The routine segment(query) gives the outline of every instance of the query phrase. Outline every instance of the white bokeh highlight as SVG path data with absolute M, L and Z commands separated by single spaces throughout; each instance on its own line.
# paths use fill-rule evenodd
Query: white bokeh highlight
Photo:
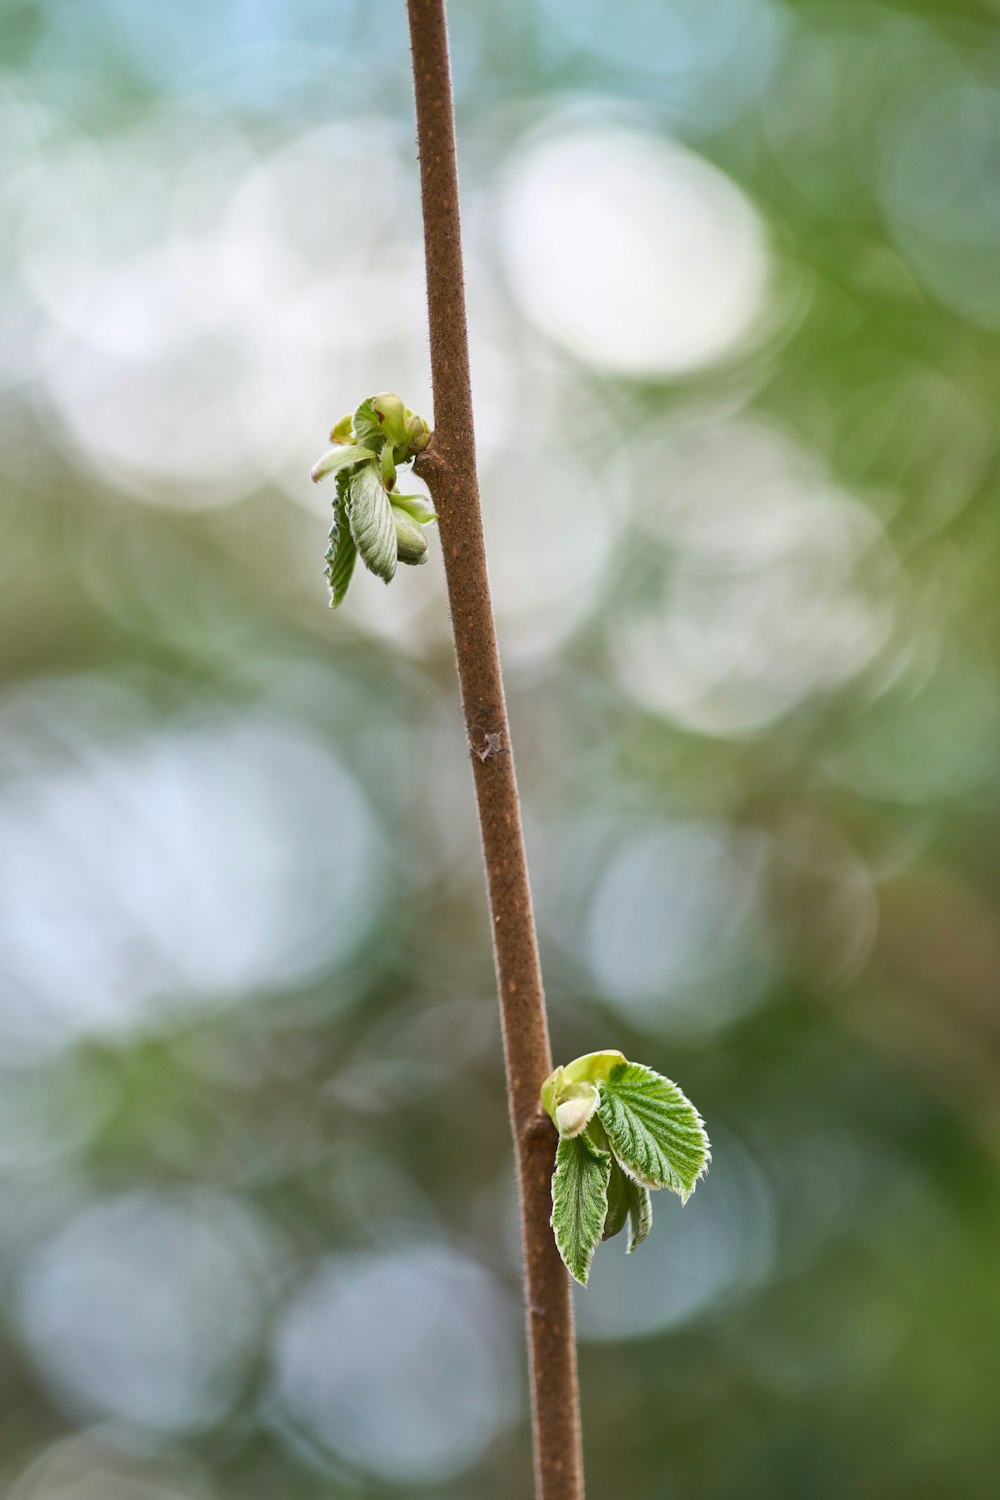
M 891 639 L 897 615 L 898 563 L 879 520 L 871 510 L 838 489 L 781 434 L 746 419 L 699 424 L 653 439 L 637 459 L 645 483 L 635 488 L 636 523 L 655 539 L 655 567 L 645 589 L 634 590 L 612 624 L 612 653 L 622 682 L 637 702 L 693 731 L 723 737 L 755 733 L 820 694 L 834 692 L 865 671 Z
M 213 1500 L 215 1492 L 196 1462 L 177 1453 L 158 1452 L 147 1436 L 133 1427 L 103 1423 L 56 1440 L 30 1462 L 7 1491 L 6 1500 Z
M 738 1141 L 713 1128 L 713 1162 L 709 1179 L 684 1208 L 669 1192 L 653 1193 L 653 1233 L 631 1257 L 625 1254 L 625 1234 L 606 1243 L 595 1258 L 588 1290 L 576 1297 L 579 1334 L 582 1341 L 609 1341 L 649 1337 L 680 1327 L 698 1317 L 710 1316 L 758 1283 L 770 1272 L 775 1256 L 776 1225 L 772 1192 L 758 1165 Z
M 407 216 L 417 210 L 394 132 L 386 122 L 368 118 L 305 133 L 269 153 L 238 131 L 176 105 L 109 137 L 93 140 L 66 127 L 19 184 L 13 221 L 27 308 L 44 326 L 40 358 L 46 396 L 64 425 L 71 458 L 97 471 L 130 497 L 182 510 L 232 504 L 263 486 L 274 486 L 312 508 L 317 498 L 307 479 L 308 464 L 340 410 L 374 388 L 399 388 L 414 408 L 429 411 L 422 248 Z
M 625 840 L 609 854 L 590 901 L 586 931 L 586 953 L 593 977 L 607 1001 L 636 1027 L 673 1034 L 708 1033 L 735 1018 L 759 999 L 771 971 L 763 888 L 767 845 L 764 837 L 704 821 L 657 824 Z
M 380 860 L 375 822 L 356 783 L 309 730 L 282 724 L 263 709 L 228 712 L 195 707 L 164 723 L 146 722 L 142 706 L 128 690 L 95 677 L 57 681 L 12 694 L 0 707 L 5 743 L 0 755 L 0 964 L 6 979 L 0 1002 L 0 1039 L 9 1052 L 36 1056 L 89 1037 L 113 1038 L 156 1029 L 200 1007 L 215 1008 L 272 988 L 304 983 L 350 956 L 378 914 L 376 889 Z
M 164 1433 L 208 1430 L 227 1415 L 249 1374 L 260 1335 L 271 1256 L 268 1234 L 248 1207 L 216 1191 L 199 1189 L 170 1192 L 145 1191 L 93 1202 L 33 1255 L 20 1278 L 14 1318 L 31 1359 L 55 1397 L 72 1413 L 90 1418 L 118 1419 Z
M 330 1258 L 294 1294 L 276 1336 L 274 1400 L 280 1417 L 319 1446 L 386 1481 L 415 1485 L 442 1482 L 471 1467 L 520 1411 L 518 1368 L 510 1342 L 517 1323 L 491 1276 L 475 1262 L 442 1248 L 426 1246 L 404 1252 Z
M 678 144 L 630 126 L 593 123 L 540 135 L 526 142 L 510 163 L 500 205 L 500 234 L 506 269 L 515 298 L 538 329 L 597 370 L 639 377 L 681 376 L 698 371 L 733 353 L 748 337 L 763 308 L 768 284 L 768 256 L 764 224 L 744 194 L 718 169 Z

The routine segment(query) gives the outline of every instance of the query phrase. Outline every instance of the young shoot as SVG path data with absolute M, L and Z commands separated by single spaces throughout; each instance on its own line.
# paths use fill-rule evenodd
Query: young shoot
M 608 1050 L 584 1055 L 564 1067 L 557 1067 L 542 1084 L 541 1103 L 560 1133 L 552 1185 L 552 1227 L 559 1252 L 572 1276 L 585 1287 L 598 1242 L 615 1236 L 629 1223 L 628 1254 L 649 1235 L 652 1221 L 650 1190 L 668 1189 L 686 1202 L 711 1161 L 710 1145 L 701 1116 L 676 1084 L 643 1065 L 629 1062 L 620 1051 Z
M 387 583 L 393 578 L 398 562 L 415 566 L 427 561 L 427 540 L 421 529 L 437 517 L 421 497 L 397 493 L 398 467 L 412 461 L 429 444 L 430 432 L 426 421 L 409 410 L 398 396 L 384 391 L 363 401 L 353 414 L 346 415 L 333 427 L 329 438 L 335 446 L 316 463 L 310 473 L 314 483 L 334 475 L 333 519 L 326 558 L 331 607 L 337 607 L 346 596 L 358 556 L 369 570 Z

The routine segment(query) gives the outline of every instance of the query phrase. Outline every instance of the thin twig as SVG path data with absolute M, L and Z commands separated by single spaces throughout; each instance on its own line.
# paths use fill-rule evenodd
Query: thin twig
M 438 515 L 463 708 L 475 784 L 491 914 L 511 1121 L 518 1172 L 531 1388 L 537 1500 L 582 1500 L 584 1492 L 574 1331 L 569 1281 L 549 1226 L 556 1133 L 539 1108 L 539 1087 L 552 1068 L 546 1015 L 514 765 L 489 584 L 477 480 L 465 302 L 453 106 L 444 0 L 408 0 L 422 191 L 433 390 L 434 437 L 416 468 L 430 488 Z

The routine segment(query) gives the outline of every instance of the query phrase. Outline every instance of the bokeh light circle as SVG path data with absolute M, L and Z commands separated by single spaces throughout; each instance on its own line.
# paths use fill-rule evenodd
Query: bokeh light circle
M 513 1327 L 504 1298 L 490 1277 L 478 1264 L 442 1248 L 425 1246 L 412 1251 L 330 1259 L 295 1293 L 277 1335 L 275 1400 L 285 1419 L 319 1445 L 385 1480 L 427 1484 L 442 1481 L 470 1467 L 511 1420 L 519 1406 L 517 1370 L 509 1343 Z
M 748 336 L 761 311 L 767 289 L 768 257 L 764 227 L 753 206 L 728 178 L 702 158 L 670 141 L 631 127 L 594 123 L 528 140 L 509 165 L 500 214 L 502 244 L 510 285 L 525 314 L 547 335 L 595 368 L 631 376 L 679 376 L 698 371 L 732 353 Z
M 145 1191 L 92 1203 L 34 1254 L 23 1273 L 15 1316 L 32 1361 L 55 1395 L 72 1410 L 91 1416 L 119 1419 L 161 1432 L 185 1432 L 211 1428 L 229 1411 L 247 1375 L 260 1332 L 270 1248 L 263 1226 L 246 1206 L 214 1190 L 200 1189 L 170 1193 Z

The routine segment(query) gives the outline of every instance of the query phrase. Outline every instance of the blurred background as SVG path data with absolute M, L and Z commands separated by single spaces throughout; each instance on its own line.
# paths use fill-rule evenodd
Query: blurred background
M 778 0 L 454 0 L 452 15 L 481 477 L 557 1060 L 613 1044 L 680 1081 L 708 1118 L 715 1165 L 689 1207 L 656 1197 L 657 1234 L 633 1259 L 607 1244 L 578 1307 L 590 1492 L 642 1500 L 915 1500 L 996 1495 L 1000 1209 L 1000 784 L 998 412 L 1000 396 L 1000 47 L 993 3 L 783 4 Z M 339 0 L 4 0 L 0 12 L 0 525 L 0 1483 L 11 1500 L 312 1500 L 327 1497 L 505 1500 L 530 1492 L 516 1220 L 487 921 L 438 554 L 386 588 L 362 574 L 338 615 L 328 612 L 322 566 L 331 492 L 307 481 L 334 419 L 380 388 L 432 418 L 405 9 Z

